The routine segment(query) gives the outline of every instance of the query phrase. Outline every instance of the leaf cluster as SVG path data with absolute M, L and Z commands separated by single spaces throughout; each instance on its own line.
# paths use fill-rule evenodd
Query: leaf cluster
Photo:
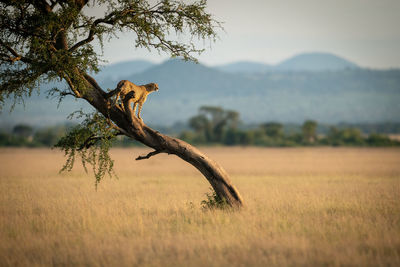
M 31 95 L 33 90 L 39 90 L 40 83 L 66 79 L 71 84 L 80 80 L 76 72 L 76 68 L 87 71 L 97 71 L 98 59 L 93 47 L 85 47 L 72 53 L 67 46 L 75 41 L 73 31 L 70 25 L 81 17 L 79 7 L 72 2 L 61 4 L 65 1 L 53 1 L 52 8 L 45 1 L 27 1 L 17 0 L 15 1 L 0 1 L 0 64 L 0 102 L 13 95 L 16 100 L 20 100 Z M 56 8 L 57 2 L 61 5 Z
M 114 175 L 113 170 L 114 163 L 109 154 L 109 149 L 111 148 L 112 142 L 119 133 L 119 132 L 110 127 L 110 122 L 99 113 L 86 114 L 80 111 L 79 111 L 69 115 L 84 119 L 81 124 L 75 127 L 65 136 L 61 138 L 54 147 L 59 148 L 64 151 L 64 153 L 67 158 L 66 162 L 60 172 L 65 171 L 71 171 L 74 165 L 77 155 L 80 156 L 82 164 L 87 173 L 87 164 L 91 165 L 94 174 L 96 179 L 96 186 L 107 173 L 110 177 Z

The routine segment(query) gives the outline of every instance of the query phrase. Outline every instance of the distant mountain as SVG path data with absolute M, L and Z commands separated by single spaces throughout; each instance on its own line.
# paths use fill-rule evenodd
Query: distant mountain
M 267 64 L 249 61 L 241 61 L 237 62 L 216 66 L 217 69 L 225 72 L 234 73 L 262 73 L 271 70 L 272 68 L 271 66 Z
M 112 65 L 106 68 L 99 75 L 110 78 L 98 80 L 103 89 L 114 88 L 120 79 L 127 79 L 138 84 L 153 82 L 159 83 L 160 91 L 150 94 L 143 108 L 143 117 L 146 123 L 156 125 L 170 125 L 178 121 L 185 121 L 197 113 L 198 108 L 204 105 L 213 105 L 238 111 L 245 123 L 257 123 L 271 121 L 302 123 L 305 119 L 313 119 L 323 123 L 334 123 L 343 122 L 354 123 L 383 122 L 387 121 L 400 122 L 400 70 L 374 70 L 358 68 L 346 68 L 334 71 L 270 71 L 263 73 L 250 73 L 245 71 L 236 73 L 225 72 L 220 69 L 178 60 L 169 60 L 160 64 L 149 64 L 143 71 L 129 74 L 134 68 L 129 66 L 120 70 L 119 76 Z M 78 108 L 90 110 L 89 104 L 82 100 L 76 101 L 71 97 L 65 99 L 57 110 L 57 102 L 41 95 L 25 100 L 25 110 L 20 104 L 10 115 L 7 110 L 11 105 L 11 101 L 7 100 L 8 103 L 0 116 L 0 126 L 11 125 L 22 122 L 40 126 L 65 121 L 65 116 Z M 42 93 L 53 86 L 49 84 L 41 88 Z
M 334 71 L 359 68 L 356 64 L 349 61 L 338 56 L 332 54 L 326 53 L 303 53 L 290 58 L 278 64 L 274 65 L 270 65 L 262 63 L 247 61 L 241 61 L 223 65 L 217 66 L 216 68 L 222 71 L 230 73 L 263 73 L 273 71 Z
M 305 53 L 290 58 L 280 63 L 274 67 L 275 70 L 294 71 L 335 71 L 347 69 L 352 69 L 359 68 L 356 64 L 349 61 L 338 56 L 332 54 L 326 53 Z

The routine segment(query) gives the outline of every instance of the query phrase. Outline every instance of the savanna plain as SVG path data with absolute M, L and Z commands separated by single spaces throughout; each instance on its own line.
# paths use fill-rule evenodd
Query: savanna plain
M 39 149 L 0 149 L 0 266 L 260 266 L 400 266 L 400 148 L 229 148 L 201 148 L 204 152 L 224 166 L 246 202 L 246 207 L 239 211 L 203 209 L 201 203 L 210 191 L 208 183 L 196 169 L 172 155 L 158 155 L 147 160 L 135 161 L 134 157 L 150 152 L 143 148 L 111 150 L 118 179 L 105 178 L 95 190 L 93 174 L 86 174 L 78 162 L 72 172 L 57 174 L 64 161 L 63 154 L 57 150 Z

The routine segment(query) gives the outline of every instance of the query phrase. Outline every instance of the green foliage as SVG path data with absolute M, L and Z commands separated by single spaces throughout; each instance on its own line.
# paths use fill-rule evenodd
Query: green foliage
M 85 114 L 81 112 L 77 112 L 77 118 L 84 118 L 83 122 L 79 125 L 75 127 L 65 136 L 61 138 L 55 146 L 63 150 L 67 158 L 66 162 L 61 171 L 71 171 L 74 165 L 77 154 L 80 156 L 82 164 L 87 172 L 87 164 L 91 165 L 96 179 L 95 186 L 99 183 L 103 177 L 107 174 L 111 177 L 113 174 L 113 167 L 114 163 L 109 154 L 109 150 L 112 145 L 112 142 L 119 133 L 110 126 L 110 122 L 99 113 Z
M 201 203 L 202 209 L 205 210 L 217 210 L 215 209 L 223 210 L 230 209 L 231 207 L 226 200 L 226 199 L 219 197 L 216 193 L 211 187 L 210 190 L 212 192 L 209 192 L 205 194 L 207 198 L 206 200 L 202 200 Z
M 239 113 L 229 110 L 225 110 L 220 107 L 208 106 L 202 106 L 199 110 L 199 114 L 189 119 L 189 126 L 194 129 L 199 137 L 198 140 L 203 140 L 206 142 L 212 142 L 219 143 L 223 142 L 225 134 L 229 131 L 236 130 L 239 119 Z

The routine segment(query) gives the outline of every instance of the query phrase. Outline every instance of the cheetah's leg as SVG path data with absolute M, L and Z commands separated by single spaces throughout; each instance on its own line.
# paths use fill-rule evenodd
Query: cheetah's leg
M 136 112 L 137 102 L 134 102 L 133 107 L 133 114 L 135 117 Z
M 138 113 L 138 117 L 141 121 L 142 119 L 140 115 L 142 107 L 142 104 L 139 104 Z

